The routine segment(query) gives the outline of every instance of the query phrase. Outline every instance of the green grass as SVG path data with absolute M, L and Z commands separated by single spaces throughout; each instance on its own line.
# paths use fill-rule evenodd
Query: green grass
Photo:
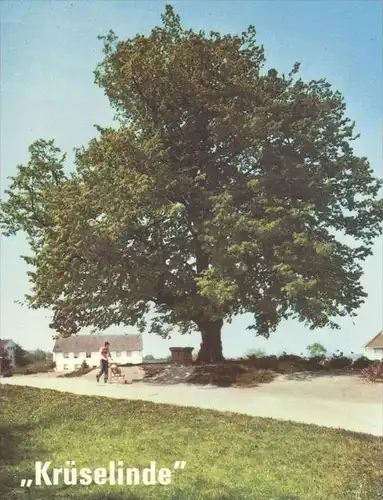
M 0 499 L 22 499 L 159 500 L 293 500 L 374 500 L 379 498 L 379 491 L 382 439 L 312 426 L 196 409 L 170 406 L 137 401 L 127 401 L 97 397 L 87 397 L 31 388 L 2 385 L 1 389 L 0 452 L 0 469 L 4 475 L 0 479 Z M 32 487 L 29 491 L 18 487 L 21 478 L 34 478 L 34 464 L 36 460 L 52 461 L 52 466 L 63 467 L 67 460 L 75 460 L 77 467 L 106 467 L 110 460 L 122 460 L 126 467 L 144 467 L 155 459 L 159 467 L 172 467 L 176 460 L 185 460 L 185 469 L 174 472 L 170 486 L 80 486 Z
M 37 362 L 39 363 L 34 363 L 21 367 L 16 367 L 11 369 L 12 374 L 17 375 L 26 375 L 42 373 L 46 373 L 52 371 L 54 368 L 54 363 L 50 362 Z

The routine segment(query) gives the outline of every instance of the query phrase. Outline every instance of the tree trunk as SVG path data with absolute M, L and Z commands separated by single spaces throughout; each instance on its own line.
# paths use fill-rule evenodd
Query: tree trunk
M 212 322 L 205 322 L 198 324 L 201 331 L 202 338 L 202 342 L 200 346 L 200 350 L 196 362 L 201 364 L 216 363 L 224 360 L 222 349 L 221 335 L 221 331 L 223 324 L 222 320 Z

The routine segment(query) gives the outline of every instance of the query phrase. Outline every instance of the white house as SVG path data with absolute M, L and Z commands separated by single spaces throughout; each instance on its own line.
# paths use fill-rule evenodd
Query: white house
M 80 368 L 84 360 L 88 366 L 99 366 L 100 360 L 100 356 L 99 352 L 101 347 L 106 341 L 110 343 L 110 351 L 113 361 L 119 364 L 127 364 L 125 363 L 140 364 L 143 360 L 143 348 L 142 335 L 138 334 L 132 335 L 76 335 L 66 338 L 56 340 L 53 350 L 53 360 L 56 364 L 56 371 L 73 371 Z
M 10 339 L 0 339 L 0 356 L 5 357 L 9 360 L 9 364 L 11 368 L 16 366 L 15 353 L 16 355 L 16 344 Z
M 383 331 L 379 333 L 371 340 L 366 344 L 364 350 L 364 354 L 368 359 L 373 360 L 383 360 Z

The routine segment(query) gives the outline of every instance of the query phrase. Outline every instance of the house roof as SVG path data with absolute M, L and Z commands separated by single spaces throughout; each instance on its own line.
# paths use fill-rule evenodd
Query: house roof
M 381 331 L 371 340 L 364 346 L 367 348 L 383 348 L 383 331 Z
M 65 352 L 72 352 L 76 353 L 83 352 L 93 352 L 98 351 L 104 342 L 109 342 L 112 351 L 142 351 L 143 347 L 142 338 L 142 334 L 127 335 L 74 335 L 70 337 L 56 340 L 52 351 L 56 353 Z

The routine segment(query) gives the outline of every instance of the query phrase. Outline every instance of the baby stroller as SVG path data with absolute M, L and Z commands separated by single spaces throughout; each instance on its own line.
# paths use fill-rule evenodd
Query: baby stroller
M 116 379 L 116 381 L 124 384 L 128 384 L 129 383 L 126 377 L 122 372 L 121 367 L 116 364 L 117 363 L 112 363 L 110 366 L 111 377 L 109 378 L 114 379 Z

